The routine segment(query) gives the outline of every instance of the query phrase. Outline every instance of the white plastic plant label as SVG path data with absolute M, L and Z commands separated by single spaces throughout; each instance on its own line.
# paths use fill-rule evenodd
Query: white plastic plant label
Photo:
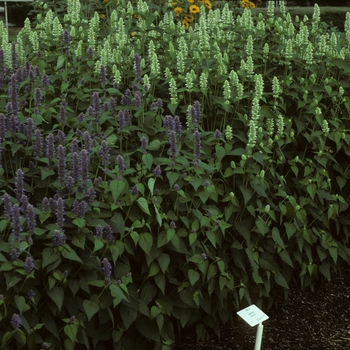
M 269 318 L 263 311 L 259 309 L 256 305 L 253 304 L 248 307 L 237 312 L 238 315 L 252 327 L 253 327 L 261 323 Z

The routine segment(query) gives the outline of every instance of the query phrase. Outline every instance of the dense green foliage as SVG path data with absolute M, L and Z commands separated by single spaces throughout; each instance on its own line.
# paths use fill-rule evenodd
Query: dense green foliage
M 275 16 L 272 1 L 266 15 L 246 9 L 235 16 L 228 6 L 208 12 L 203 6 L 198 19 L 187 31 L 181 23 L 174 23 L 172 10 L 161 15 L 153 10 L 144 2 L 121 4 L 102 21 L 98 12 L 91 18 L 81 18 L 79 0 L 68 0 L 66 15 L 58 17 L 50 10 L 40 15 L 34 29 L 27 20 L 15 43 L 8 43 L 7 31 L 0 26 L 0 128 L 1 150 L 0 189 L 1 202 L 0 227 L 0 329 L 1 349 L 46 349 L 170 349 L 181 328 L 195 327 L 198 339 L 205 339 L 209 328 L 220 334 L 220 323 L 232 321 L 236 310 L 253 302 L 265 307 L 270 306 L 278 293 L 287 293 L 291 283 L 312 288 L 317 279 L 330 279 L 343 262 L 349 263 L 350 98 L 349 93 L 350 15 L 345 24 L 345 32 L 337 32 L 320 22 L 317 4 L 313 18 L 293 19 L 282 7 L 280 16 Z

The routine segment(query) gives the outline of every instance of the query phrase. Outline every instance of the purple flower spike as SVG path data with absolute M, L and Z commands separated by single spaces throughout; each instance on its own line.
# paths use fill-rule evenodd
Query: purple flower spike
M 65 220 L 64 215 L 64 201 L 60 196 L 57 200 L 56 210 L 56 214 L 57 220 L 56 222 L 59 227 L 62 228 L 63 228 Z
M 176 225 L 174 221 L 171 221 L 169 226 L 170 226 L 171 229 L 175 229 L 176 227 Z
M 12 208 L 12 222 L 13 226 L 12 231 L 15 243 L 16 242 L 20 242 L 21 238 L 21 234 L 22 230 L 20 213 L 20 209 L 18 204 L 14 204 Z
M 29 257 L 27 257 L 25 261 L 25 263 L 24 268 L 27 274 L 31 273 L 35 268 L 35 266 L 33 258 Z
M 34 101 L 36 107 L 40 107 L 42 104 L 42 96 L 40 88 L 37 87 L 35 90 L 35 94 Z
M 141 141 L 141 148 L 143 152 L 143 153 L 147 153 L 148 143 L 148 141 L 145 136 L 143 136 L 140 141 Z
M 60 144 L 58 147 L 57 151 L 58 157 L 58 178 L 60 183 L 64 185 L 66 173 L 66 162 L 65 147 Z
M 97 239 L 101 240 L 103 237 L 103 227 L 101 225 L 97 225 L 96 228 L 95 234 Z
M 52 239 L 52 244 L 56 246 L 60 247 L 64 245 L 66 241 L 66 237 L 65 236 L 61 231 L 57 230 L 55 230 Z
M 106 225 L 105 229 L 104 227 L 104 232 L 105 238 L 107 241 L 112 242 L 114 237 L 113 236 L 113 231 L 111 226 L 110 225 Z
M 35 139 L 34 152 L 37 157 L 41 157 L 42 155 L 43 144 L 41 131 L 40 129 L 36 129 L 35 134 Z
M 196 158 L 200 158 L 201 154 L 201 142 L 200 133 L 197 128 L 194 133 L 194 144 L 195 142 L 194 149 L 194 157 Z
M 50 164 L 53 162 L 55 155 L 54 135 L 51 132 L 46 138 L 46 156 L 48 159 Z
M 105 281 L 105 285 L 109 286 L 112 283 L 111 278 L 112 271 L 112 267 L 108 260 L 109 259 L 104 258 L 102 261 L 102 269 L 101 267 L 104 277 Z
M 91 109 L 92 114 L 91 115 L 95 117 L 99 116 L 100 108 L 100 103 L 99 96 L 97 92 L 94 92 L 92 96 L 92 111 Z
M 214 137 L 217 139 L 220 139 L 222 135 L 222 134 L 217 128 L 214 133 Z
M 18 330 L 21 327 L 22 321 L 19 315 L 14 313 L 11 320 L 11 324 L 14 330 Z
M 18 249 L 14 248 L 12 248 L 9 254 L 10 256 L 11 261 L 16 261 L 18 258 L 20 254 L 20 251 Z
M 101 63 L 100 70 L 100 82 L 103 87 L 107 84 L 107 78 L 106 67 L 102 64 Z
M 136 78 L 137 81 L 141 81 L 141 74 L 142 76 L 141 67 L 141 57 L 140 55 L 136 53 L 134 56 L 134 71 Z
M 117 160 L 117 166 L 120 174 L 123 174 L 126 168 L 124 158 L 120 155 L 118 155 Z
M 201 258 L 203 261 L 207 260 L 207 255 L 204 253 L 201 254 Z
M 162 168 L 158 165 L 153 171 L 153 172 L 156 177 L 160 177 L 162 172 L 161 169 Z
M 99 155 L 100 155 L 101 163 L 104 167 L 107 167 L 109 165 L 110 161 L 110 157 L 108 144 L 106 140 L 102 140 Z
M 27 206 L 26 212 L 25 216 L 26 214 L 27 229 L 28 233 L 33 234 L 34 234 L 34 232 L 36 224 L 36 216 L 34 212 L 34 208 L 33 205 L 29 204 Z
M 15 182 L 16 190 L 16 197 L 18 200 L 22 200 L 21 199 L 24 194 L 24 174 L 22 170 L 20 169 L 19 168 L 16 172 Z

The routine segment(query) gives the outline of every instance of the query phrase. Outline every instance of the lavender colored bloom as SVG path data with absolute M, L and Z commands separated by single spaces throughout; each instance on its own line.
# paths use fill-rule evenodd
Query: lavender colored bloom
M 180 189 L 180 186 L 178 184 L 174 184 L 174 189 L 177 193 Z
M 62 99 L 61 103 L 60 101 L 60 111 L 59 115 L 60 119 L 59 120 L 62 125 L 65 125 L 66 121 L 67 111 L 66 112 L 67 107 L 67 103 L 65 99 Z
M 12 114 L 17 115 L 19 112 L 18 92 L 18 86 L 15 73 L 13 74 L 11 78 L 11 85 L 9 91 L 10 100 L 11 104 L 11 113 L 14 113 Z
M 170 226 L 171 229 L 175 229 L 176 227 L 176 225 L 174 221 L 171 221 L 169 226 Z
M 140 55 L 136 53 L 134 56 L 134 71 L 136 78 L 136 80 L 140 82 L 141 80 L 141 74 L 142 76 L 141 67 L 141 57 Z
M 174 118 L 174 131 L 179 134 L 182 132 L 182 125 L 179 117 L 176 115 Z
M 28 74 L 30 82 L 34 82 L 35 80 L 35 73 L 33 67 L 34 66 L 30 66 Z
M 109 286 L 112 283 L 111 278 L 112 271 L 112 267 L 108 260 L 109 259 L 104 258 L 102 261 L 102 267 L 101 269 L 103 273 L 105 281 L 105 285 Z
M 83 122 L 85 118 L 85 115 L 82 111 L 77 117 L 77 118 L 79 122 Z
M 132 195 L 136 195 L 139 194 L 139 190 L 137 186 L 136 185 L 132 187 L 131 186 L 130 192 Z
M 41 157 L 42 154 L 43 144 L 41 131 L 38 127 L 35 132 L 35 139 L 34 152 L 36 156 Z
M 35 229 L 36 223 L 36 216 L 34 212 L 34 208 L 33 205 L 29 204 L 27 206 L 25 217 L 26 216 L 27 229 L 28 233 L 33 234 Z
M 97 225 L 96 228 L 95 234 L 97 238 L 97 239 L 101 240 L 103 237 L 103 227 L 101 225 Z
M 141 93 L 138 91 L 136 91 L 135 94 L 135 106 L 138 108 L 142 107 L 141 106 L 142 101 L 141 98 Z
M 194 133 L 194 157 L 199 158 L 200 158 L 201 154 L 201 142 L 200 133 L 197 128 Z
M 87 192 L 88 198 L 88 204 L 90 204 L 91 205 L 94 201 L 96 197 L 96 192 L 94 188 L 92 187 L 90 187 Z
M 94 186 L 98 187 L 103 183 L 103 179 L 99 176 L 100 177 L 95 178 L 94 182 Z
M 14 330 L 18 330 L 21 327 L 22 321 L 19 315 L 15 313 L 14 313 L 11 320 L 11 324 Z
M 57 149 L 58 159 L 58 178 L 60 183 L 63 184 L 64 184 L 65 180 L 66 170 L 66 164 L 65 147 L 60 144 Z
M 50 209 L 52 212 L 56 212 L 57 208 L 57 200 L 54 198 L 50 198 L 49 201 L 50 205 Z
M 130 106 L 131 104 L 131 91 L 128 89 L 127 89 L 121 99 L 121 105 L 126 106 Z
M 117 166 L 120 174 L 123 174 L 126 168 L 124 158 L 120 155 L 118 155 L 116 162 L 117 160 Z
M 49 212 L 47 211 L 51 210 L 50 202 L 48 198 L 46 197 L 44 197 L 42 201 L 42 208 L 43 212 Z
M 196 159 L 193 161 L 193 165 L 194 169 L 198 169 L 199 167 L 199 163 L 198 159 Z
M 214 133 L 214 137 L 217 139 L 220 139 L 222 135 L 222 134 L 217 128 Z
M 174 120 L 174 118 L 170 115 L 166 115 L 163 120 L 164 126 L 167 130 L 167 132 L 171 132 L 170 131 L 175 129 Z
M 42 96 L 41 91 L 39 87 L 38 87 L 35 89 L 34 104 L 37 108 L 38 107 L 42 106 Z
M 74 191 L 74 178 L 70 175 L 65 178 L 65 185 L 69 192 L 69 193 L 73 193 Z
M 66 29 L 63 33 L 63 37 L 62 40 L 64 45 L 69 45 L 70 43 L 70 38 L 69 33 Z
M 93 116 L 94 110 L 93 112 L 93 107 L 91 106 L 89 106 L 87 110 L 87 114 L 90 116 Z
M 33 258 L 29 257 L 27 257 L 25 261 L 25 263 L 24 268 L 27 274 L 31 273 L 35 268 L 35 266 Z
M 208 187 L 210 186 L 210 183 L 207 179 L 205 182 L 205 186 Z
M 74 200 L 73 204 L 72 211 L 77 217 L 84 218 L 87 212 L 88 204 L 84 201 L 79 202 L 78 200 Z
M 22 230 L 20 214 L 20 209 L 18 204 L 14 204 L 12 208 L 12 227 L 13 225 L 12 232 L 14 237 L 14 241 L 16 242 L 20 242 L 21 238 L 21 234 Z
M 125 124 L 125 118 L 124 113 L 121 109 L 118 113 L 117 118 L 118 124 L 118 128 L 119 130 L 123 130 L 124 129 L 126 125 Z
M 157 177 L 161 176 L 162 170 L 161 172 L 161 168 L 159 165 L 155 167 L 153 171 L 154 175 Z
M 97 117 L 98 115 L 99 117 L 100 107 L 100 103 L 99 96 L 97 92 L 94 92 L 92 95 L 92 112 L 91 116 Z
M 35 68 L 35 73 L 36 77 L 40 77 L 41 74 L 40 69 L 37 65 Z
M 56 139 L 57 143 L 62 144 L 65 139 L 66 139 L 66 135 L 65 134 L 62 130 L 58 130 L 57 132 Z
M 131 278 L 132 277 L 132 273 L 130 272 L 129 271 L 126 275 L 127 278 Z
M 74 323 L 76 318 L 74 317 L 76 316 L 71 316 L 69 320 L 69 321 L 71 324 Z
M 55 230 L 52 239 L 52 244 L 55 246 L 61 247 L 62 246 L 66 243 L 66 238 L 64 234 L 60 231 L 59 230 Z
M 41 79 L 41 83 L 44 89 L 45 89 L 50 85 L 50 81 L 48 76 L 45 74 L 43 74 Z
M 109 101 L 109 109 L 112 115 L 114 116 L 116 112 L 116 106 L 117 108 L 116 101 L 112 96 Z
M 107 224 L 105 228 L 104 229 L 104 235 L 106 240 L 110 242 L 113 241 L 113 231 L 111 226 Z
M 84 148 L 90 155 L 91 149 L 91 144 L 92 139 L 89 132 L 87 131 L 85 131 L 83 135 L 84 143 Z
M 140 141 L 141 143 L 141 150 L 142 148 L 143 153 L 147 153 L 148 145 L 148 141 L 145 136 L 143 136 Z
M 201 110 L 201 106 L 199 102 L 197 101 L 196 100 L 190 110 L 190 112 L 192 119 L 192 123 L 197 126 L 201 123 L 201 119 L 202 115 Z
M 29 299 L 33 299 L 35 297 L 36 293 L 31 289 L 27 292 L 27 298 Z
M 20 209 L 23 214 L 25 215 L 27 211 L 27 205 L 29 204 L 28 197 L 24 194 L 23 194 L 20 199 L 19 201 L 21 205 Z
M 6 126 L 6 119 L 4 115 L 5 114 L 0 113 L 0 139 L 5 139 L 7 129 Z
M 156 105 L 157 109 L 159 109 L 163 107 L 163 102 L 161 98 L 158 98 L 156 102 L 155 103 L 155 107 Z
M 81 171 L 81 166 L 79 157 L 77 152 L 75 152 L 73 153 L 72 162 L 72 174 L 75 180 L 76 181 L 78 181 L 80 179 Z
M 201 258 L 203 261 L 207 260 L 207 255 L 204 253 L 201 254 Z
M 54 136 L 51 132 L 46 138 L 45 140 L 46 144 L 46 156 L 48 159 L 50 164 L 52 163 L 55 157 L 55 149 L 54 140 Z
M 106 67 L 102 64 L 101 63 L 100 70 L 100 82 L 103 87 L 107 84 L 107 80 Z
M 176 162 L 177 151 L 176 147 L 177 143 L 176 136 L 176 132 L 173 130 L 171 130 L 169 134 L 169 140 L 170 146 L 171 158 L 172 162 Z
M 84 188 L 86 187 L 88 179 L 89 179 L 89 164 L 90 160 L 88 151 L 85 149 L 84 148 L 81 152 L 81 175 L 83 184 L 82 184 Z
M 106 140 L 102 140 L 99 155 L 100 155 L 101 163 L 104 167 L 107 167 L 109 165 L 110 161 L 110 157 L 108 144 Z
M 9 130 L 13 133 L 14 133 L 18 132 L 18 128 L 19 122 L 18 118 L 13 114 L 11 114 L 9 118 L 9 122 L 8 124 Z
M 73 139 L 71 143 L 71 152 L 73 155 L 76 151 L 77 154 L 79 150 L 78 141 L 77 139 Z
M 89 47 L 86 52 L 87 52 L 87 56 L 89 61 L 92 61 L 93 60 L 94 52 L 92 48 L 93 47 Z
M 49 343 L 45 342 L 43 344 L 42 342 L 41 348 L 44 349 L 49 349 L 49 348 L 51 345 Z
M 20 254 L 20 251 L 18 249 L 14 248 L 12 248 L 9 254 L 10 256 L 11 261 L 16 261 L 18 258 Z
M 57 225 L 61 228 L 63 228 L 65 220 L 64 215 L 64 205 L 65 205 L 64 201 L 60 196 L 57 200 L 56 209 L 56 216 L 57 222 L 56 220 Z
M 33 134 L 34 126 L 34 122 L 32 118 L 28 118 L 27 121 L 27 138 L 30 139 L 32 138 Z

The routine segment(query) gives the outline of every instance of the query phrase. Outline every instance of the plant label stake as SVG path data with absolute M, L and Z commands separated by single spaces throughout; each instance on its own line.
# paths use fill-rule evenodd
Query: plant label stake
M 255 345 L 254 350 L 260 350 L 261 348 L 262 337 L 263 331 L 263 327 L 262 322 L 268 319 L 269 317 L 263 311 L 259 309 L 256 305 L 253 304 L 248 307 L 237 312 L 238 315 L 246 322 L 252 327 L 258 325 L 257 329 Z

